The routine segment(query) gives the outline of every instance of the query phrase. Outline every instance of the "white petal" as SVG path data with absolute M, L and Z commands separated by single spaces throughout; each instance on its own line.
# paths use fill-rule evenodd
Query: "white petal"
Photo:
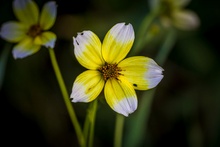
M 2 25 L 0 32 L 0 36 L 4 39 L 10 42 L 18 42 L 20 41 L 25 37 L 28 30 L 26 26 L 25 26 L 21 23 L 13 21 L 9 21 L 11 22 L 7 22 Z
M 123 114 L 121 115 L 127 116 L 135 111 L 137 107 L 137 97 L 133 87 L 132 86 L 127 80 L 121 76 L 119 79 L 120 80 L 114 79 L 108 79 L 105 86 L 104 91 L 106 101 L 111 108 L 118 113 Z
M 37 36 L 34 40 L 34 42 L 35 44 L 42 45 L 48 48 L 54 48 L 56 40 L 56 35 L 52 32 L 47 31 L 42 33 L 40 34 L 42 35 Z
M 19 58 L 23 58 L 31 55 L 35 53 L 40 50 L 40 45 L 36 45 L 33 43 L 33 39 L 29 37 L 27 37 L 24 39 L 16 45 L 14 47 L 12 52 L 15 59 Z
M 118 23 L 109 30 L 104 39 L 102 47 L 102 54 L 104 59 L 107 63 L 114 64 L 119 62 L 126 57 L 132 46 L 134 41 L 134 32 L 133 28 L 131 24 L 125 25 L 125 23 Z
M 163 70 L 164 72 L 163 68 L 162 68 L 159 66 L 157 64 L 154 60 L 151 60 L 148 64 L 147 66 L 148 70 L 145 75 L 145 77 L 148 81 L 149 85 L 148 84 L 148 88 L 153 88 L 157 86 L 159 82 L 163 79 L 164 76 L 162 74 Z
M 32 0 L 14 0 L 13 5 L 13 9 L 16 16 L 20 21 L 28 25 L 28 26 L 33 25 L 38 23 L 39 11 L 37 4 Z
M 99 39 L 93 32 L 89 31 L 83 31 L 82 33 L 78 33 L 77 37 L 75 39 L 73 36 L 74 52 L 76 57 L 79 63 L 83 66 L 88 69 L 97 69 L 104 65 L 105 63 L 102 57 L 101 52 L 101 43 Z
M 48 2 L 43 6 L 40 18 L 40 26 L 41 26 L 43 30 L 47 30 L 50 29 L 53 25 L 56 19 L 57 11 L 57 6 L 55 2 L 53 1 L 49 1 L 51 2 Z
M 160 82 L 163 77 L 162 73 L 163 69 L 152 59 L 147 57 L 141 56 L 133 56 L 135 57 L 130 57 L 125 59 L 118 64 L 118 68 L 119 66 L 122 70 L 120 73 L 127 78 L 129 82 L 133 85 L 134 89 L 141 90 L 146 90 L 150 89 L 154 87 Z
M 101 75 L 100 72 L 93 70 L 87 70 L 79 75 L 76 79 L 73 85 L 72 92 L 70 97 L 73 98 L 72 101 L 73 102 L 89 102 L 95 99 L 101 92 L 104 86 L 104 80 Z

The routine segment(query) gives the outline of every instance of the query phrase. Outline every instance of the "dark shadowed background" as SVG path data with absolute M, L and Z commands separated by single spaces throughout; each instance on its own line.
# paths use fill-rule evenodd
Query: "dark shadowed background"
M 220 141 L 220 55 L 220 42 L 219 38 L 220 30 L 220 1 L 214 0 L 194 0 L 186 7 L 197 13 L 200 19 L 201 24 L 199 28 L 193 31 L 179 31 L 177 40 L 168 58 L 163 67 L 165 69 L 164 78 L 158 86 L 152 105 L 149 121 L 146 124 L 146 135 L 139 146 L 156 147 L 166 146 L 185 147 L 220 147 Z M 48 50 L 42 47 L 40 51 L 29 57 L 22 59 L 14 60 L 11 53 L 13 44 L 9 44 L 4 40 L 0 39 L 0 116 L 1 120 L 0 131 L 1 136 L 0 141 L 1 146 L 10 146 L 16 144 L 16 146 L 35 146 L 58 147 L 71 147 L 78 146 L 74 130 L 70 121 L 50 60 Z M 97 34 L 102 40 L 109 29 L 118 22 L 124 22 L 132 24 L 136 33 L 144 16 L 148 14 L 149 10 L 148 0 L 77 0 L 57 0 L 58 9 L 58 13 L 55 25 L 51 30 L 57 34 L 57 40 L 55 50 L 56 56 L 69 93 L 70 95 L 73 82 L 78 74 L 85 70 L 76 60 L 73 52 L 72 37 L 84 30 L 90 30 Z M 99 102 L 95 128 L 95 137 L 94 146 L 113 146 L 114 125 L 115 121 L 115 114 L 105 102 L 102 95 Z M 0 25 L 7 21 L 16 19 L 13 13 L 11 0 L 2 0 L 0 7 Z M 80 103 L 73 103 L 79 121 L 83 124 L 88 104 Z M 159 48 L 156 40 L 143 51 L 139 54 L 154 58 Z M 125 119 L 125 127 L 124 132 L 125 136 L 131 125 L 126 125 L 132 115 Z M 41 8 L 46 1 L 38 0 L 37 3 Z M 130 142 L 125 137 L 123 141 L 125 144 Z M 141 96 L 143 92 L 139 91 L 136 93 Z M 141 103 L 141 98 L 139 98 L 139 103 Z

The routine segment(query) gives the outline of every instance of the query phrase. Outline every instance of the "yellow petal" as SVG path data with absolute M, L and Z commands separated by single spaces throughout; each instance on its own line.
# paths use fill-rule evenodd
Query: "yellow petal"
M 26 26 L 19 22 L 11 21 L 9 22 L 7 22 L 2 25 L 0 32 L 0 36 L 4 39 L 10 42 L 14 42 L 13 43 L 21 41 L 26 35 L 26 33 L 28 30 L 28 28 Z
M 40 46 L 41 45 L 36 45 L 33 43 L 33 39 L 30 37 L 25 37 L 23 40 L 16 45 L 14 47 L 12 52 L 15 59 L 19 58 L 23 58 L 33 54 L 37 52 L 38 50 L 39 52 Z
M 163 77 L 162 73 L 163 69 L 159 66 L 157 64 L 155 61 L 149 58 L 141 56 L 137 56 L 133 57 L 127 58 L 118 64 L 118 68 L 119 67 L 122 69 L 121 74 L 128 79 L 129 82 L 133 85 L 134 89 L 141 90 L 146 90 L 155 87 L 161 81 Z
M 39 11 L 37 4 L 34 1 L 30 0 L 14 0 L 13 5 L 13 9 L 16 16 L 19 20 L 29 26 L 35 24 L 37 24 L 38 23 Z
M 47 30 L 51 28 L 53 25 L 55 21 L 57 13 L 57 6 L 55 2 L 51 1 L 52 2 L 48 2 L 43 6 L 40 18 L 40 26 L 41 26 L 43 30 Z
M 73 102 L 89 102 L 93 100 L 98 97 L 98 96 L 101 92 L 104 86 L 104 80 L 101 75 L 100 72 L 93 70 L 88 70 L 82 73 L 78 76 L 73 84 L 72 92 L 70 97 L 73 98 L 72 101 Z
M 121 115 L 127 116 L 135 111 L 137 107 L 137 97 L 133 87 L 132 86 L 125 78 L 121 77 L 120 76 L 119 80 L 112 78 L 114 79 L 111 79 L 107 80 L 104 90 L 105 97 L 108 104 L 112 109 L 118 113 L 123 114 Z
M 198 16 L 192 11 L 188 10 L 183 10 L 181 11 L 177 11 L 174 13 L 173 14 L 173 22 L 174 26 L 180 29 L 186 30 L 190 30 L 194 29 L 198 27 L 200 23 Z
M 46 31 L 48 32 L 43 32 L 42 34 L 38 36 L 34 39 L 34 43 L 38 45 L 42 45 L 48 48 L 54 48 L 56 39 L 56 35 L 52 32 Z
M 104 60 L 108 63 L 112 64 L 117 63 L 126 57 L 132 46 L 134 41 L 134 32 L 133 28 L 131 24 L 125 25 L 125 23 L 118 23 L 109 30 L 104 39 L 102 48 L 102 52 Z
M 89 31 L 83 31 L 82 33 L 78 33 L 77 38 L 73 37 L 74 51 L 76 58 L 81 65 L 88 69 L 97 69 L 104 65 L 105 63 L 102 57 L 101 52 L 101 43 L 99 39 L 93 32 Z

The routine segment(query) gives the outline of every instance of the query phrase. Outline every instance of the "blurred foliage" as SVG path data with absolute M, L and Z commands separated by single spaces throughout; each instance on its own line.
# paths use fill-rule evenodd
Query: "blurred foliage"
M 204 0 L 193 0 L 187 7 L 196 12 L 201 20 L 201 25 L 196 31 L 179 31 L 177 40 L 168 59 L 163 67 L 165 69 L 164 78 L 157 88 L 151 107 L 149 121 L 142 130 L 145 134 L 139 146 L 159 147 L 164 146 L 193 147 L 215 147 L 220 146 L 220 91 L 219 46 L 220 48 L 218 36 L 220 32 L 220 16 L 219 1 L 212 0 L 208 1 Z M 0 69 L 2 85 L 0 90 L 1 108 L 1 144 L 13 145 L 15 143 L 22 146 L 34 146 L 63 147 L 78 146 L 74 130 L 71 125 L 67 111 L 51 65 L 47 49 L 43 48 L 37 53 L 21 60 L 14 60 L 10 52 L 8 55 L 5 51 L 7 44 L 4 40 L 0 40 Z M 78 74 L 85 70 L 76 60 L 73 53 L 72 37 L 84 30 L 90 30 L 94 32 L 102 39 L 111 26 L 119 22 L 125 22 L 133 24 L 136 33 L 143 17 L 149 13 L 148 0 L 108 0 L 104 1 L 100 0 L 82 0 L 78 1 L 70 0 L 57 0 L 58 10 L 58 16 L 55 25 L 52 29 L 58 36 L 55 51 L 69 94 L 71 91 L 72 85 L 74 80 Z M 113 139 L 115 118 L 115 114 L 106 103 L 102 94 L 98 106 L 97 118 L 95 126 L 95 135 L 94 146 L 113 146 Z M 15 19 L 11 6 L 12 0 L 2 0 L 0 7 L 0 24 Z M 145 48 L 139 55 L 143 55 L 154 58 L 159 49 L 163 34 L 160 35 L 151 42 L 148 43 Z M 74 103 L 79 121 L 83 124 L 88 104 L 80 103 Z M 129 139 L 125 136 L 132 124 L 130 121 L 135 115 L 135 113 L 125 119 L 124 140 L 124 144 L 129 144 Z M 46 2 L 42 0 L 36 2 L 41 6 Z M 138 97 L 142 96 L 143 91 L 137 91 Z M 143 101 L 139 98 L 139 104 Z M 4 61 L 5 69 L 2 60 L 8 59 Z M 11 53 L 11 48 L 7 48 Z

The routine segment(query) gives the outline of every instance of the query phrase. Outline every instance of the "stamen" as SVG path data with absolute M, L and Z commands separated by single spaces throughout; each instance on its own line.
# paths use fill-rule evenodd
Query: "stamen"
M 37 25 L 32 25 L 27 33 L 27 35 L 28 35 L 34 38 L 42 33 L 42 29 L 41 29 L 40 25 L 36 24 Z
M 103 76 L 105 81 L 109 79 L 109 78 L 113 78 L 118 79 L 118 76 L 122 74 L 119 72 L 123 70 L 121 68 L 116 65 L 118 64 L 107 64 L 103 66 L 98 70 L 103 74 Z

